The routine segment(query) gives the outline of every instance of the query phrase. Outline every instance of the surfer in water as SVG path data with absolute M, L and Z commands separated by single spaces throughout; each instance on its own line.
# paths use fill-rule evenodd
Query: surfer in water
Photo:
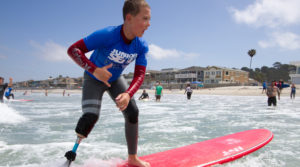
M 11 96 L 13 100 L 14 99 L 14 95 L 15 94 L 11 93 L 12 89 L 10 86 L 8 89 L 9 90 L 5 92 L 5 97 L 8 99 L 10 99 Z
M 142 94 L 139 98 L 139 100 L 148 99 L 149 99 L 149 96 L 145 89 L 144 89 Z
M 273 106 L 276 106 L 277 105 L 276 94 L 278 94 L 278 100 L 280 100 L 280 91 L 278 87 L 276 86 L 275 85 L 276 81 L 272 81 L 271 85 L 267 88 L 266 94 L 268 97 L 268 106 L 271 106 L 273 103 Z
M 133 96 L 142 84 L 144 79 L 147 64 L 146 55 L 148 51 L 148 45 L 145 40 L 141 38 L 150 25 L 151 11 L 150 7 L 145 0 L 125 0 L 123 8 L 123 17 L 124 23 L 120 25 L 107 27 L 99 30 L 71 45 L 68 50 L 68 55 L 80 66 L 85 69 L 82 96 L 82 115 L 78 121 L 75 131 L 80 139 L 88 137 L 88 135 L 93 128 L 100 115 L 102 96 L 106 90 L 110 96 L 122 113 L 125 119 L 125 130 L 128 152 L 128 164 L 140 167 L 149 167 L 150 164 L 138 158 L 137 154 L 138 134 L 138 122 L 139 110 Z M 126 66 L 135 60 L 135 66 L 134 77 L 129 87 L 127 86 L 127 82 L 121 75 Z M 93 52 L 89 60 L 84 54 L 92 50 Z
M 0 103 L 3 103 L 3 96 L 5 91 L 7 87 L 12 87 L 13 83 L 12 84 L 13 80 L 12 78 L 9 78 L 9 83 L 4 83 L 4 78 L 2 77 L 0 77 Z

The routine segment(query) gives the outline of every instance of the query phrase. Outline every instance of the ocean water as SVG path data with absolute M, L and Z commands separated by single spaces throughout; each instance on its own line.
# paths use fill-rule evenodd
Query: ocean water
M 269 144 L 257 151 L 235 161 L 217 166 L 228 167 L 300 167 L 300 97 L 292 100 L 288 97 L 282 97 L 277 107 L 267 107 L 266 102 L 267 98 L 262 96 L 228 96 L 206 95 L 193 95 L 189 102 L 184 94 L 165 94 L 160 103 L 152 100 L 146 102 L 136 101 L 140 110 L 139 143 L 138 155 L 145 155 L 178 147 L 246 130 L 262 128 L 271 130 L 274 134 L 274 138 Z M 0 105 L 0 167 L 57 167 L 66 162 L 64 156 L 65 152 L 71 150 L 76 139 L 74 129 L 81 114 L 81 94 L 72 94 L 68 97 L 64 97 L 60 94 L 50 94 L 46 97 L 43 93 L 35 93 L 25 96 L 20 93 L 15 93 L 16 99 L 34 99 L 34 101 L 28 102 L 7 101 Z M 124 134 L 124 117 L 106 93 L 103 99 L 100 118 L 88 138 L 83 140 L 77 151 L 76 161 L 72 163 L 74 167 L 90 166 L 97 167 L 112 167 L 127 158 L 127 149 Z M 135 98 L 139 97 L 138 93 Z

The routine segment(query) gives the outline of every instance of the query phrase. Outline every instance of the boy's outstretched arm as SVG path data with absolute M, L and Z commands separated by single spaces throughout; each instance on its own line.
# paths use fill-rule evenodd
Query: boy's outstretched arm
M 87 54 L 88 50 L 83 40 L 84 39 L 81 39 L 69 47 L 68 51 L 67 51 L 69 56 L 80 66 L 90 73 L 94 75 L 97 79 L 103 82 L 109 87 L 110 87 L 110 84 L 108 82 L 109 78 L 113 75 L 107 70 L 112 67 L 112 64 L 99 68 L 86 57 L 85 54 L 86 52 Z
M 70 57 L 80 66 L 90 73 L 93 74 L 96 68 L 97 68 L 96 65 L 91 62 L 85 55 L 88 51 L 88 50 L 82 38 L 81 40 L 77 41 L 77 42 L 70 46 L 67 52 Z

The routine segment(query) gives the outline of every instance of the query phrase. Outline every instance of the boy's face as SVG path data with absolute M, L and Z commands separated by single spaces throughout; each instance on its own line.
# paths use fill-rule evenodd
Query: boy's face
M 151 9 L 148 7 L 141 7 L 140 12 L 135 16 L 131 16 L 130 22 L 132 26 L 131 25 L 131 30 L 134 36 L 141 37 L 142 37 L 144 33 L 150 25 L 151 13 Z

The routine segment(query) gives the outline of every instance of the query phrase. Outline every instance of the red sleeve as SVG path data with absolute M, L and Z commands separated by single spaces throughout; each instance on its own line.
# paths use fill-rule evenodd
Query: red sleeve
M 146 69 L 146 67 L 141 65 L 135 65 L 134 77 L 129 87 L 126 92 L 129 93 L 130 97 L 132 97 L 140 87 L 142 84 L 143 83 Z
M 96 69 L 96 65 L 91 62 L 85 55 L 88 51 L 84 42 L 82 38 L 81 40 L 77 41 L 77 42 L 70 46 L 67 52 L 70 57 L 80 66 L 92 74 L 93 74 L 94 70 Z

